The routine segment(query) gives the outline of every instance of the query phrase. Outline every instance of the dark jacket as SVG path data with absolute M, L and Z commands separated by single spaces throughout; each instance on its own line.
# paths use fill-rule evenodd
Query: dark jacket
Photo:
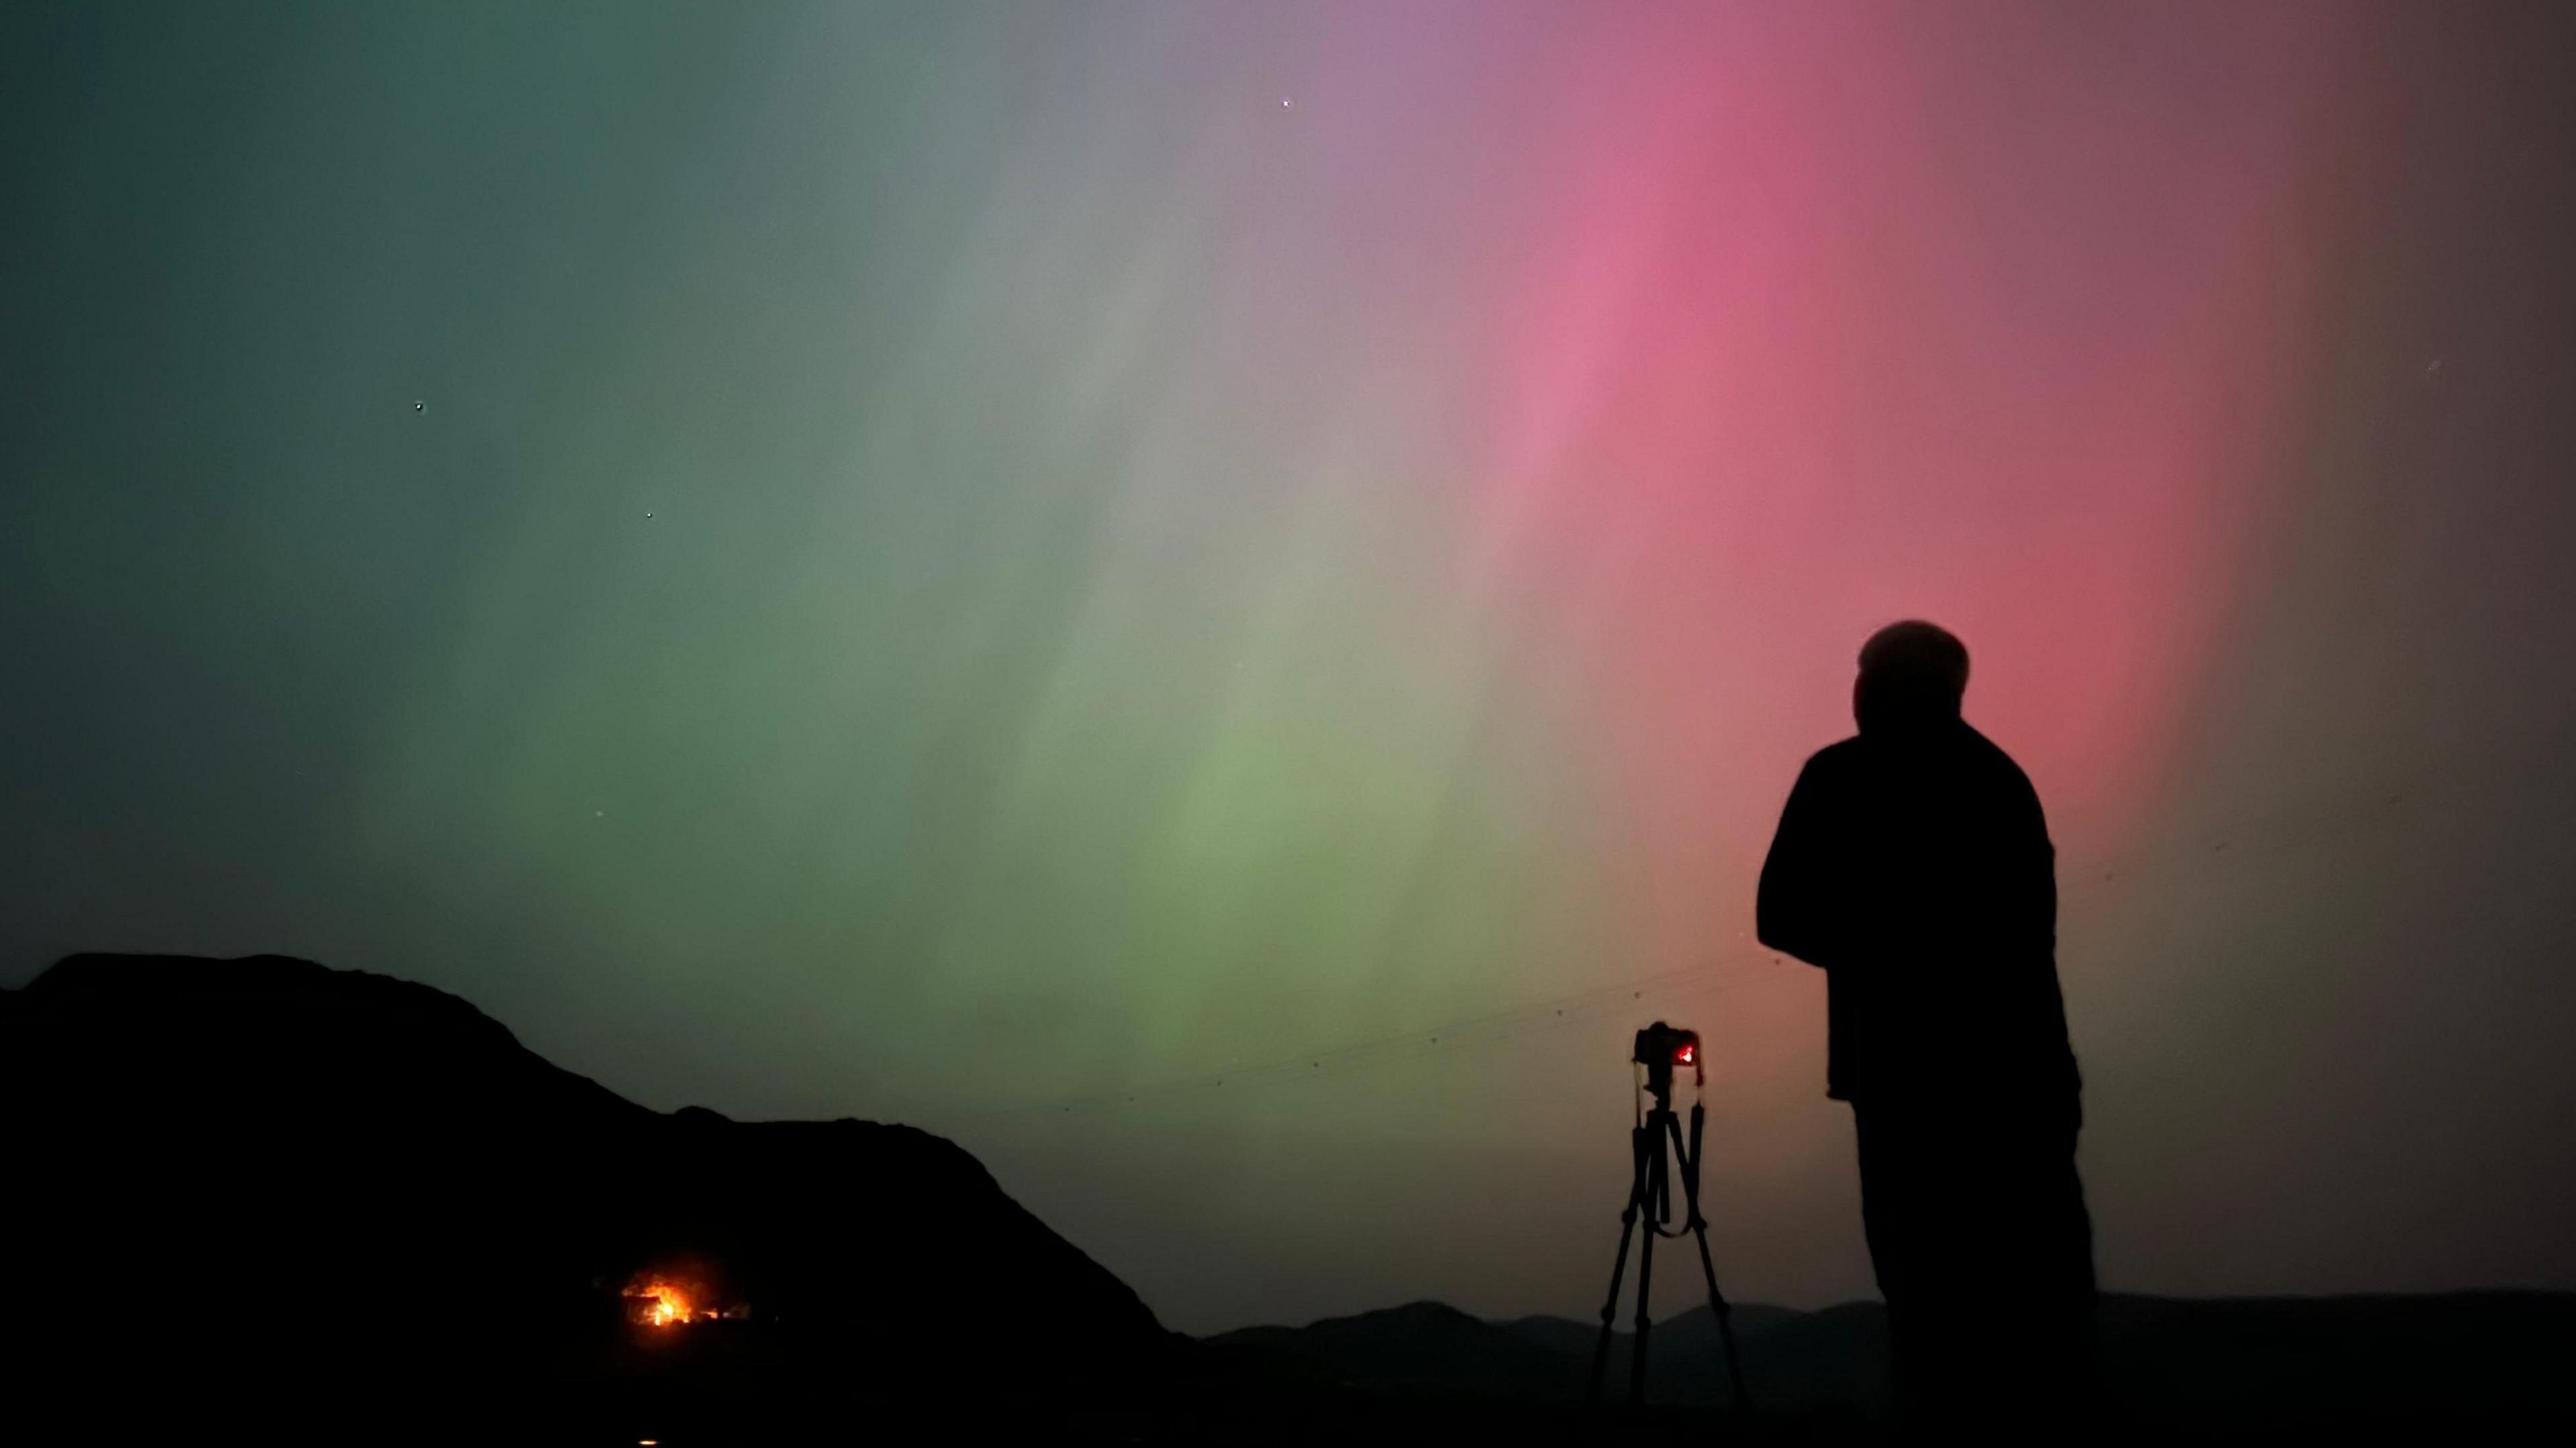
M 2052 846 L 2034 787 L 2010 757 L 1965 722 L 1953 718 L 1906 729 L 1867 732 L 1821 750 L 1807 762 L 1788 800 L 1758 884 L 1757 933 L 1764 944 L 1828 970 L 1829 1095 L 1838 1099 L 2004 1099 L 2071 1111 L 2078 1087 L 2054 962 L 2056 900 Z

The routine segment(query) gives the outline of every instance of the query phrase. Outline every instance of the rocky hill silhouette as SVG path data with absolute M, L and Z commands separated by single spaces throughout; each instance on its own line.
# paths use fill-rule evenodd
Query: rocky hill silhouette
M 1034 1391 L 1054 1400 L 1159 1369 L 1176 1342 L 1130 1289 L 1019 1206 L 960 1147 L 916 1129 L 863 1121 L 742 1123 L 699 1109 L 659 1114 L 546 1062 L 468 1003 L 422 985 L 275 956 L 231 960 L 74 955 L 0 1000 L 0 1119 L 15 1180 L 7 1192 L 13 1311 L 1 1315 L 21 1421 L 38 1403 L 97 1422 L 153 1411 L 231 1424 L 337 1424 L 365 1437 L 437 1419 L 617 1427 L 629 1444 L 677 1421 L 797 1416 L 827 1398 L 843 1421 L 867 1402 Z M 748 1314 L 656 1332 L 627 1291 L 655 1272 L 688 1284 L 700 1307 L 745 1307 Z

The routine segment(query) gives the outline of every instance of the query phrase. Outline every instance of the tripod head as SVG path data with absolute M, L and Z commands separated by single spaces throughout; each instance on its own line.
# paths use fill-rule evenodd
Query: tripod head
M 1636 1033 L 1632 1061 L 1647 1067 L 1647 1089 L 1654 1097 L 1659 1109 L 1669 1109 L 1675 1068 L 1686 1065 L 1694 1072 L 1694 1086 L 1704 1085 L 1705 1080 L 1698 1035 L 1695 1031 L 1671 1026 L 1659 1020 Z

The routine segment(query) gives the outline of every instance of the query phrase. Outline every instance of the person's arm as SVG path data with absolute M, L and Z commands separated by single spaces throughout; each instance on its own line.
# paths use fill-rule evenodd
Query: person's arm
M 1848 959 L 1848 901 L 1842 898 L 1843 875 L 1831 802 L 1832 789 L 1814 758 L 1805 765 L 1790 795 L 1758 880 L 1755 933 L 1762 944 L 1818 967 L 1830 968 Z
M 2056 941 L 2058 905 L 2055 875 L 2055 853 L 2041 802 L 2027 777 L 2016 768 L 2012 778 L 2009 822 L 2004 831 L 2009 872 L 2002 877 L 2006 892 L 1999 902 L 2003 929 L 1995 941 L 2000 948 L 2053 961 Z

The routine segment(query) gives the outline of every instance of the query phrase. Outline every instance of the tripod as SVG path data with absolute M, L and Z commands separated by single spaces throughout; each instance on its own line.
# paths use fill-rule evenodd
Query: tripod
M 1684 1032 L 1661 1035 L 1669 1029 L 1660 1022 L 1640 1034 L 1636 1059 L 1648 1067 L 1646 1089 L 1655 1104 L 1631 1127 L 1633 1174 L 1608 1296 L 1604 1306 L 1586 1402 L 1599 1402 L 1614 1334 L 1615 1316 L 1632 1237 L 1642 1213 L 1646 1230 L 1639 1254 L 1635 1329 L 1630 1368 L 1629 1402 L 1644 1404 L 1650 1322 L 1648 1302 L 1655 1239 L 1683 1235 L 1665 1228 L 1672 1218 L 1671 1165 L 1678 1157 L 1686 1212 L 1684 1230 L 1696 1237 L 1701 1264 L 1726 1357 L 1734 1402 L 1740 1411 L 1751 1412 L 1727 1302 L 1718 1286 L 1699 1202 L 1704 1106 L 1693 1102 L 1687 1144 L 1671 1104 L 1674 1064 L 1692 1064 L 1696 1083 L 1704 1083 L 1695 1035 Z

